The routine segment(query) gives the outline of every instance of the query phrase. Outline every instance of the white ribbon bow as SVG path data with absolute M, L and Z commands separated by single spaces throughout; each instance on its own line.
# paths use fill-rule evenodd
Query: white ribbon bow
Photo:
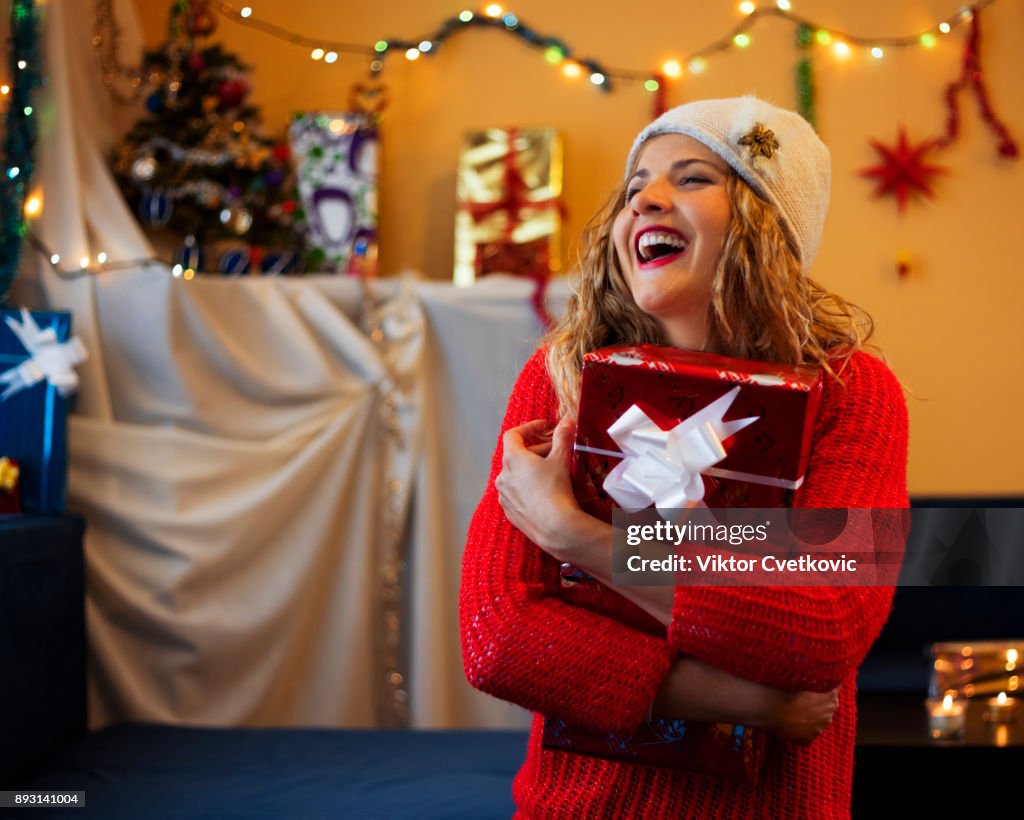
M 603 487 L 620 507 L 632 509 L 645 508 L 654 503 L 659 510 L 680 508 L 703 499 L 705 489 L 701 474 L 726 457 L 722 442 L 740 430 L 758 420 L 757 416 L 726 422 L 722 419 L 740 390 L 738 386 L 670 430 L 664 430 L 657 425 L 636 405 L 631 406 L 607 431 L 623 452 L 624 458 L 606 477 Z
M 1 401 L 44 380 L 48 381 L 65 397 L 78 388 L 78 378 L 73 367 L 88 358 L 85 347 L 77 336 L 65 342 L 59 342 L 53 327 L 41 330 L 27 310 L 22 307 L 21 312 L 22 320 L 21 324 L 14 317 L 7 317 L 6 322 L 29 354 L 30 358 L 0 374 L 0 384 L 7 385 L 0 397 Z

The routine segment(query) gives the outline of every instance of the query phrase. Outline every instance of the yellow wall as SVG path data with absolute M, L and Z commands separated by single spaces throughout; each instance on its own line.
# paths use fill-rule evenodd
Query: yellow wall
M 816 50 L 819 131 L 833 151 L 833 201 L 814 276 L 875 315 L 879 340 L 898 374 L 919 398 L 911 398 L 911 491 L 917 494 L 1024 493 L 1024 434 L 1021 356 L 1024 352 L 1024 272 L 1018 248 L 1024 164 L 1000 159 L 973 97 L 961 100 L 962 137 L 935 160 L 951 168 L 932 202 L 914 202 L 902 217 L 891 199 L 877 202 L 857 170 L 876 161 L 867 139 L 893 142 L 900 122 L 915 140 L 938 135 L 945 123 L 944 85 L 958 76 L 966 28 L 958 28 L 933 49 L 889 49 L 880 62 L 860 53 L 841 63 L 824 50 Z M 495 31 L 469 30 L 453 38 L 434 57 L 411 63 L 395 55 L 382 75 L 391 90 L 383 127 L 381 203 L 382 267 L 386 274 L 410 268 L 439 279 L 451 276 L 456 161 L 462 132 L 486 126 L 555 126 L 565 140 L 566 249 L 571 254 L 582 223 L 617 182 L 631 139 L 649 118 L 651 95 L 626 82 L 605 95 L 585 81 L 568 81 L 518 39 Z M 648 71 L 670 56 L 684 56 L 726 34 L 740 20 L 736 3 L 652 0 L 643 3 L 521 0 L 509 8 L 541 33 L 559 36 L 583 55 L 616 67 Z M 312 109 L 344 110 L 350 86 L 367 74 L 365 60 L 344 55 L 333 67 L 310 60 L 307 51 L 219 17 L 218 38 L 253 66 L 254 101 L 263 107 L 268 128 L 281 129 L 292 111 Z M 253 15 L 308 35 L 366 44 L 391 36 L 410 38 L 429 33 L 464 6 L 456 0 L 319 1 L 252 0 Z M 750 48 L 711 58 L 705 73 L 672 85 L 668 102 L 753 92 L 782 104 L 794 105 L 794 26 L 768 18 L 757 23 Z M 992 103 L 1024 148 L 1024 115 L 1018 81 L 1024 74 L 1024 2 L 999 0 L 982 14 L 982 56 Z M 821 24 L 863 35 L 913 34 L 958 11 L 957 0 L 864 1 L 794 0 L 794 11 Z M 149 44 L 164 33 L 167 2 L 135 0 Z M 911 253 L 914 271 L 905 281 L 896 276 L 895 259 L 902 249 Z

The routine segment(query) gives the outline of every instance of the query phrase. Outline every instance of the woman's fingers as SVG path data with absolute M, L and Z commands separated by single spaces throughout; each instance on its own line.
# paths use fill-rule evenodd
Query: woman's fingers
M 549 457 L 563 460 L 568 460 L 572 453 L 575 430 L 575 425 L 571 416 L 564 416 L 555 428 L 552 435 L 552 444 Z
M 540 443 L 551 438 L 552 428 L 549 421 L 542 419 L 537 419 L 509 429 L 502 437 L 506 447 L 511 443 L 523 447 Z

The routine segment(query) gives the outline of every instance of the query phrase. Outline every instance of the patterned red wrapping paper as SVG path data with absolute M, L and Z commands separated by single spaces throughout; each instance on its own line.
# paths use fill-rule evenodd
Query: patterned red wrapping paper
M 787 506 L 806 471 L 816 411 L 821 392 L 821 375 L 819 369 L 771 364 L 652 345 L 605 347 L 584 357 L 573 472 L 574 492 L 584 510 L 610 522 L 615 504 L 602 487 L 607 474 L 622 460 L 614 456 L 589 452 L 583 448 L 620 452 L 607 429 L 635 403 L 661 428 L 668 430 L 738 386 L 740 390 L 725 415 L 725 421 L 751 417 L 758 419 L 722 442 L 727 457 L 702 474 L 705 487 L 704 503 L 711 508 L 747 507 L 766 508 Z M 750 478 L 724 477 L 720 473 L 744 474 Z
M 632 735 L 609 734 L 585 731 L 559 720 L 546 719 L 541 743 L 545 749 L 576 753 L 639 764 L 685 771 L 711 776 L 730 782 L 752 784 L 757 782 L 767 752 L 768 738 L 762 733 L 745 726 L 720 723 L 700 723 L 681 720 L 655 719 L 647 721 Z
M 657 425 L 667 431 L 735 389 L 740 388 L 721 420 L 757 419 L 720 442 L 727 456 L 701 474 L 704 485 L 703 502 L 709 507 L 787 507 L 806 472 L 816 411 L 821 391 L 821 372 L 814 368 L 782 366 L 651 345 L 609 347 L 587 354 L 584 359 L 574 458 L 573 480 L 576 497 L 585 510 L 610 522 L 615 504 L 603 487 L 606 476 L 623 460 L 612 454 L 622 451 L 607 431 L 634 403 Z M 545 748 L 691 772 L 733 782 L 756 783 L 769 747 L 767 734 L 747 726 L 662 719 L 648 719 L 629 735 L 605 734 L 570 726 L 557 719 L 546 718 L 542 739 Z M 562 593 L 568 602 L 585 601 L 585 589 L 596 582 L 570 565 L 562 565 Z

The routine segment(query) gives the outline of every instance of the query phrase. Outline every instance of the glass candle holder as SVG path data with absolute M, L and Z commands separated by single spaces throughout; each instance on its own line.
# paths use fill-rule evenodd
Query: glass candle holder
M 941 699 L 927 699 L 925 703 L 928 713 L 928 725 L 931 738 L 937 740 L 955 740 L 963 737 L 966 719 L 966 701 L 958 700 L 948 694 Z
M 1014 721 L 1016 717 L 1017 706 L 1017 702 L 1014 698 L 1008 697 L 1004 692 L 1000 692 L 997 697 L 989 698 L 986 702 L 986 709 L 984 715 L 986 720 L 997 723 L 1008 723 Z

